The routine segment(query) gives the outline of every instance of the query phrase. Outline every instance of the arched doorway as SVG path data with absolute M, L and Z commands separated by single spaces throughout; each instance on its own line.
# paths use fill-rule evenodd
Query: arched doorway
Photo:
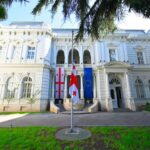
M 63 50 L 59 50 L 57 54 L 57 61 L 56 59 L 57 64 L 64 64 L 65 57 L 64 54 Z
M 75 64 L 79 64 L 80 63 L 79 58 L 79 54 L 77 50 L 75 48 L 73 51 L 73 59 L 75 63 Z M 72 51 L 71 49 L 69 53 L 68 64 L 72 64 Z
M 84 51 L 83 59 L 83 63 L 86 64 L 91 64 L 91 56 L 89 51 L 87 50 Z
M 123 107 L 122 100 L 122 89 L 120 80 L 117 76 L 115 77 L 110 77 L 109 83 L 110 89 L 110 96 L 112 100 L 113 108 L 122 108 Z

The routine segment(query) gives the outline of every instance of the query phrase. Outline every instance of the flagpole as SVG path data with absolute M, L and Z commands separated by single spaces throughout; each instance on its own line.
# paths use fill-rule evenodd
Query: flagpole
M 70 132 L 73 132 L 73 96 L 70 98 L 72 98 L 71 101 L 71 127 Z M 73 39 L 74 31 L 72 29 L 72 68 L 73 66 Z

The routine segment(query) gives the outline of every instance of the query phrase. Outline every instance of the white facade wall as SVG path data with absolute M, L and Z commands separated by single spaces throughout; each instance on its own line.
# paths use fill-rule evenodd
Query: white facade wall
M 40 22 L 36 23 L 15 23 L 7 27 L 0 27 L 0 46 L 3 48 L 0 51 L 0 101 L 1 105 L 0 110 L 2 111 L 5 104 L 5 100 L 6 82 L 10 76 L 14 75 L 17 88 L 14 102 L 16 105 L 16 110 L 20 111 L 20 106 L 22 111 L 28 111 L 30 107 L 26 104 L 26 100 L 21 98 L 22 92 L 22 79 L 26 76 L 30 76 L 33 80 L 32 93 L 39 91 L 38 97 L 39 101 L 34 104 L 34 110 L 39 111 L 46 110 L 54 91 L 52 84 L 55 80 L 54 76 L 56 67 L 60 66 L 65 68 L 65 72 L 68 76 L 72 70 L 68 63 L 69 53 L 72 48 L 71 33 L 72 29 L 57 29 L 51 30 L 50 26 Z M 79 52 L 79 64 L 76 63 L 78 75 L 84 75 L 84 67 L 92 67 L 96 77 L 96 98 L 99 102 L 102 110 L 110 111 L 112 106 L 111 107 L 110 80 L 111 76 L 118 78 L 121 83 L 123 107 L 128 108 L 130 104 L 130 100 L 132 97 L 137 105 L 144 103 L 143 104 L 150 101 L 150 91 L 148 83 L 150 79 L 150 36 L 142 31 L 136 31 L 122 30 L 109 35 L 106 37 L 96 41 L 92 41 L 90 38 L 85 36 L 83 41 L 79 43 L 74 43 L 74 48 Z M 142 99 L 137 99 L 137 95 L 135 85 L 135 81 L 138 77 L 144 84 L 145 97 Z M 64 60 L 65 64 L 57 64 L 56 60 L 59 49 L 64 51 Z M 83 56 L 86 49 L 90 52 L 91 60 L 91 64 L 83 64 Z M 35 55 L 34 59 L 27 59 L 28 46 L 35 47 Z M 142 51 L 143 53 L 144 64 L 138 64 L 137 55 L 137 51 Z M 115 49 L 116 61 L 110 62 L 109 49 Z M 15 47 L 14 56 L 13 55 L 13 47 Z M 129 79 L 129 88 L 127 83 Z

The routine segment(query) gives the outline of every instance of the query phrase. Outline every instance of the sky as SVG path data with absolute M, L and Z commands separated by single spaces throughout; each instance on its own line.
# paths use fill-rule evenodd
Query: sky
M 14 21 L 42 21 L 46 23 L 50 23 L 53 28 L 77 28 L 79 22 L 73 17 L 69 20 L 67 20 L 64 24 L 63 16 L 61 12 L 61 10 L 59 10 L 52 20 L 51 17 L 51 15 L 49 9 L 43 9 L 41 13 L 39 15 L 35 16 L 32 15 L 31 12 L 34 7 L 38 1 L 39 0 L 31 0 L 29 4 L 27 3 L 28 4 L 13 3 L 13 4 L 8 10 L 8 19 L 4 20 L 6 21 L 1 21 L 0 24 L 7 25 Z M 123 20 L 118 23 L 117 24 L 118 28 L 123 29 L 141 29 L 147 31 L 150 29 L 150 19 L 145 19 L 141 16 L 132 12 L 132 13 L 126 15 L 126 16 Z

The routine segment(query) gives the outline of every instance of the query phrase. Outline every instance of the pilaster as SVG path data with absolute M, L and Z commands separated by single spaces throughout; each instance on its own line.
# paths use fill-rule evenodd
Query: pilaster
M 81 99 L 84 99 L 84 95 L 83 82 L 83 74 L 80 75 L 81 81 Z
M 94 94 L 94 99 L 98 98 L 97 97 L 96 88 L 96 76 L 94 72 L 93 74 L 93 78 L 94 84 L 93 88 Z
M 65 85 L 64 94 L 64 98 L 67 98 L 67 76 L 69 75 L 65 74 Z

